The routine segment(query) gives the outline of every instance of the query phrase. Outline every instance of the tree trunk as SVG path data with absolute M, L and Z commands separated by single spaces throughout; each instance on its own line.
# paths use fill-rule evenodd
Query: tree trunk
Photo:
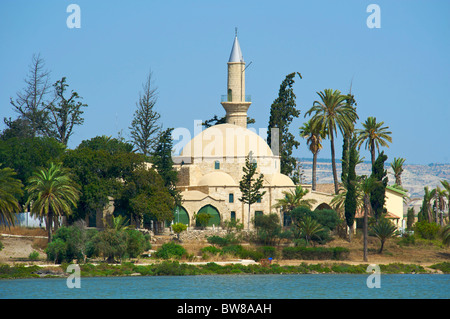
M 248 232 L 250 229 L 250 208 L 251 206 L 249 202 L 248 207 Z
M 51 243 L 52 239 L 52 231 L 53 217 L 53 213 L 50 211 L 49 210 L 47 217 L 47 225 L 48 239 L 48 243 Z
M 348 230 L 349 231 L 348 238 L 349 242 L 351 242 L 353 233 L 353 227 L 354 225 L 350 226 L 349 225 Z
M 313 159 L 312 176 L 312 190 L 315 191 L 316 189 L 316 175 L 317 157 L 317 153 L 314 153 L 313 155 Z
M 368 213 L 370 202 L 368 194 L 364 195 L 364 221 L 363 225 L 364 239 L 364 248 L 363 259 L 366 263 L 368 260 Z
M 333 132 L 331 128 L 330 129 L 330 139 L 331 147 L 332 165 L 333 175 L 335 190 L 335 194 L 338 194 L 339 189 L 337 175 L 335 159 L 334 139 Z
M 375 161 L 375 151 L 374 140 L 371 140 L 370 145 L 371 143 L 371 153 L 372 169 Z
M 384 244 L 384 240 L 381 240 L 381 245 L 380 249 L 378 253 L 381 254 L 383 250 Z

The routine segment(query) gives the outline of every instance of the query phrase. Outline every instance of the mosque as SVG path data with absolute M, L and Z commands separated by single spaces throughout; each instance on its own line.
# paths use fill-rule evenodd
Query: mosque
M 177 186 L 182 196 L 182 205 L 176 208 L 174 222 L 181 222 L 190 226 L 195 226 L 195 214 L 203 212 L 211 215 L 209 226 L 218 226 L 222 220 L 238 220 L 243 223 L 245 228 L 253 226 L 251 222 L 255 215 L 276 212 L 280 212 L 273 208 L 277 199 L 284 198 L 284 191 L 294 190 L 296 186 L 288 176 L 280 173 L 280 157 L 277 153 L 277 149 L 272 150 L 263 138 L 253 130 L 247 128 L 247 111 L 251 104 L 250 98 L 245 93 L 245 70 L 246 66 L 238 40 L 236 35 L 227 65 L 228 69 L 227 94 L 222 97 L 222 105 L 226 112 L 226 123 L 212 126 L 204 130 L 185 145 L 179 156 L 174 157 L 175 168 L 178 172 L 179 181 Z M 246 157 L 250 155 L 257 168 L 257 176 L 262 173 L 264 177 L 263 189 L 265 193 L 260 201 L 251 205 L 251 210 L 248 214 L 248 205 L 239 200 L 242 195 L 239 188 L 239 182 L 243 176 L 243 169 Z M 322 202 L 329 203 L 332 197 L 330 194 L 324 194 L 316 193 L 314 197 L 318 197 L 317 206 Z

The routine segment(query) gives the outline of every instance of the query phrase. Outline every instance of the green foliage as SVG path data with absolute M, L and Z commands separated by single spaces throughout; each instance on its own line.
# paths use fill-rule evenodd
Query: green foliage
M 133 229 L 127 229 L 124 231 L 126 235 L 126 254 L 131 258 L 136 258 L 140 256 L 144 251 L 151 249 L 150 239 L 149 235 L 143 235 L 140 231 Z
M 130 133 L 133 143 L 140 152 L 145 156 L 149 156 L 155 143 L 155 138 L 161 129 L 161 125 L 157 123 L 160 118 L 160 114 L 154 110 L 157 100 L 157 89 L 153 87 L 152 78 L 152 71 L 148 75 L 147 80 L 143 85 L 143 93 L 139 93 L 139 100 L 137 104 L 137 107 L 134 113 L 130 129 Z
M 279 219 L 278 214 L 273 213 L 266 215 L 259 215 L 255 216 L 254 222 L 256 231 L 256 241 L 265 245 L 274 245 L 275 241 L 279 239 L 281 232 L 281 228 Z
M 385 190 L 388 183 L 387 170 L 384 169 L 384 164 L 388 157 L 382 151 L 375 161 L 374 165 L 372 167 L 372 173 L 371 177 L 380 182 L 375 185 L 375 186 L 370 193 L 370 201 L 372 209 L 376 219 L 379 219 L 385 211 L 384 204 L 385 206 Z
M 440 229 L 440 226 L 434 223 L 430 223 L 424 220 L 425 221 L 417 222 L 415 223 L 414 228 L 415 233 L 424 239 L 429 239 L 431 240 L 436 239 L 438 233 Z
M 328 248 L 320 247 L 285 247 L 282 251 L 282 257 L 285 259 L 292 259 L 315 260 L 342 260 L 347 259 L 350 251 L 347 248 L 339 247 Z
M 4 247 L 1 241 L 0 242 L 0 252 Z
M 378 220 L 377 222 L 370 227 L 371 236 L 372 235 L 376 237 L 380 240 L 381 244 L 379 252 L 380 254 L 382 253 L 385 241 L 390 238 L 396 236 L 396 227 L 389 219 L 382 217 Z
M 289 126 L 293 119 L 299 117 L 300 111 L 296 108 L 295 95 L 293 89 L 294 79 L 297 73 L 301 79 L 300 73 L 294 72 L 287 75 L 280 86 L 278 96 L 271 105 L 269 122 L 268 125 L 267 142 L 270 147 L 277 144 L 279 145 L 280 165 L 280 172 L 288 176 L 292 174 L 296 164 L 296 159 L 292 155 L 292 151 L 294 147 L 297 148 L 300 144 L 295 138 L 293 134 L 289 132 Z M 278 128 L 279 140 L 275 142 L 271 129 Z M 294 180 L 294 183 L 298 183 L 298 180 Z
M 11 226 L 15 224 L 15 213 L 20 212 L 21 208 L 18 199 L 23 193 L 23 185 L 20 180 L 16 178 L 16 174 L 14 170 L 10 168 L 6 167 L 6 168 L 0 168 L 0 224 Z
M 68 262 L 72 262 L 72 260 L 77 259 L 78 261 L 82 261 L 86 253 L 86 247 L 87 235 L 85 231 L 75 226 L 61 226 L 56 232 L 53 237 L 52 242 L 48 244 L 46 249 L 47 259 L 56 263 Z
M 172 258 L 179 259 L 184 255 L 187 253 L 186 249 L 180 245 L 172 242 L 171 242 L 163 244 L 157 251 L 156 250 L 155 257 L 163 259 L 170 259 Z
M 211 236 L 207 237 L 207 242 L 213 245 L 219 246 L 221 247 L 226 246 L 231 244 L 229 238 L 215 235 L 213 236 Z
M 441 262 L 443 263 L 434 264 L 429 267 L 433 269 L 439 270 L 446 274 L 450 274 L 450 262 Z
M 173 145 L 172 134 L 173 128 L 168 128 L 160 133 L 158 137 L 157 141 L 155 145 L 154 151 L 151 156 L 151 160 L 156 170 L 162 178 L 164 185 L 168 190 L 170 194 L 175 202 L 175 206 L 180 205 L 181 201 L 181 196 L 179 190 L 176 189 L 176 184 L 178 180 L 178 172 L 173 167 L 172 153 Z
M 197 226 L 203 228 L 201 229 L 205 229 L 207 226 L 209 222 L 209 221 L 212 217 L 211 215 L 205 212 L 201 212 L 193 215 Z
M 187 225 L 186 225 L 182 223 L 174 223 L 172 226 L 172 228 L 173 232 L 177 234 L 178 238 L 179 238 L 180 233 L 186 230 L 187 229 Z
M 65 146 L 52 138 L 42 137 L 36 137 L 22 138 L 14 137 L 4 140 L 0 140 L 0 161 L 5 167 L 9 167 L 15 170 L 17 174 L 17 178 L 25 185 L 34 172 L 39 168 L 49 166 L 51 162 L 56 162 L 59 157 L 65 152 Z M 24 203 L 23 198 L 20 203 Z
M 356 184 L 357 178 L 356 171 L 356 167 L 359 156 L 358 152 L 356 148 L 356 141 L 353 137 L 350 142 L 349 148 L 348 163 L 348 172 L 347 170 L 345 185 L 347 190 L 344 203 L 345 213 L 344 213 L 347 225 L 351 230 L 353 226 L 357 208 L 357 193 Z
M 39 259 L 39 253 L 36 251 L 34 251 L 30 253 L 29 256 L 29 260 L 35 261 Z

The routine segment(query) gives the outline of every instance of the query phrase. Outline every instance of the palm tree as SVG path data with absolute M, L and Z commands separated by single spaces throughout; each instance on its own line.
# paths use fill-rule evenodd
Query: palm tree
M 6 167 L 1 169 L 0 170 L 0 223 L 10 226 L 10 225 L 14 225 L 15 219 L 15 213 L 19 213 L 21 208 L 17 198 L 23 196 L 23 185 L 20 180 L 15 178 L 16 172 L 10 168 Z
M 29 180 L 26 190 L 28 191 L 28 199 L 26 205 L 31 204 L 31 213 L 42 218 L 47 217 L 46 224 L 48 235 L 48 242 L 52 241 L 52 225 L 54 218 L 61 216 L 69 216 L 72 212 L 72 207 L 76 207 L 77 202 L 80 194 L 78 187 L 72 180 L 66 171 L 61 166 L 51 163 L 49 169 L 43 169 L 36 171 Z
M 343 133 L 352 131 L 354 124 L 358 118 L 355 108 L 349 102 L 349 95 L 342 95 L 339 90 L 325 89 L 324 92 L 320 92 L 316 93 L 320 96 L 321 101 L 314 101 L 313 105 L 306 115 L 314 114 L 311 121 L 313 128 L 316 127 L 323 129 L 327 131 L 327 135 L 330 139 L 333 175 L 334 180 L 335 192 L 337 194 L 339 190 L 335 159 L 334 139 L 338 129 Z
M 443 212 L 445 209 L 446 204 L 445 202 L 445 198 L 447 195 L 446 190 L 442 190 L 438 185 L 434 190 L 435 203 L 436 209 L 437 209 L 435 218 L 436 222 L 443 226 Z M 439 212 L 439 217 L 438 214 L 438 210 Z
M 358 147 L 360 147 L 362 143 L 366 142 L 365 146 L 371 153 L 372 166 L 374 165 L 375 159 L 375 149 L 379 149 L 381 145 L 382 146 L 388 147 L 387 142 L 392 142 L 391 133 L 390 131 L 387 131 L 388 127 L 382 127 L 384 122 L 377 123 L 375 117 L 368 117 L 366 121 L 363 125 L 364 129 L 360 129 L 356 130 L 358 137 Z
M 306 207 L 310 209 L 312 208 L 313 204 L 317 202 L 315 199 L 303 199 L 304 196 L 309 192 L 308 189 L 303 189 L 301 185 L 297 185 L 294 191 L 282 191 L 285 197 L 281 199 L 276 199 L 276 204 L 272 208 L 281 208 L 281 212 L 289 212 L 295 208 L 302 206 Z M 280 216 L 280 217 L 282 221 L 282 216 Z
M 313 128 L 312 121 L 310 120 L 304 123 L 302 127 L 300 127 L 300 137 L 307 139 L 307 143 L 309 146 L 309 150 L 312 152 L 313 156 L 312 179 L 312 190 L 315 191 L 316 189 L 316 177 L 317 157 L 318 153 L 322 148 L 322 141 L 326 136 L 327 131 L 318 127 Z
M 371 228 L 372 233 L 380 240 L 381 244 L 380 249 L 378 252 L 380 254 L 382 253 L 385 241 L 390 238 L 395 236 L 396 228 L 396 227 L 391 221 L 386 218 L 383 217 L 378 220 Z
M 431 223 L 433 219 L 431 206 L 431 202 L 435 195 L 435 190 L 429 190 L 428 186 L 424 187 L 424 193 L 422 205 L 422 213 L 424 213 L 427 218 L 429 223 Z
M 449 181 L 445 180 L 442 180 L 441 183 L 442 185 L 445 189 L 447 200 L 448 214 L 449 219 L 450 217 L 450 185 Z
M 394 158 L 394 160 L 391 164 L 391 167 L 393 170 L 395 178 L 395 181 L 396 185 L 400 186 L 402 185 L 401 180 L 401 175 L 403 171 L 403 165 L 405 161 L 405 159 L 401 158 Z
M 372 176 L 368 178 L 364 175 L 361 180 L 361 189 L 364 195 L 363 196 L 364 221 L 363 223 L 364 237 L 364 246 L 363 259 L 365 262 L 368 261 L 368 248 L 367 244 L 368 238 L 368 216 L 371 209 L 372 209 L 370 201 L 370 195 L 372 191 L 377 185 L 379 182 Z
M 317 237 L 317 234 L 324 230 L 323 229 L 322 227 L 317 221 L 312 219 L 311 216 L 308 216 L 303 219 L 299 220 L 296 226 L 299 228 L 301 235 L 305 237 L 306 241 L 306 245 L 308 245 L 309 241 L 313 239 L 311 238 Z
M 447 224 L 444 228 L 442 235 L 443 240 L 443 244 L 446 245 L 450 245 L 450 224 Z

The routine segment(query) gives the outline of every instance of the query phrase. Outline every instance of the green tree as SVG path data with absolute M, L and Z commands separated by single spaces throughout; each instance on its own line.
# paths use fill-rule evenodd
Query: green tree
M 449 244 L 450 246 L 450 224 L 448 224 L 444 227 L 442 235 L 443 243 L 443 244 L 448 246 Z
M 418 215 L 418 221 L 420 222 L 424 221 L 428 221 L 428 223 L 432 223 L 433 219 L 432 212 L 431 202 L 435 195 L 435 193 L 434 195 L 435 190 L 430 190 L 428 186 L 424 186 L 424 194 L 421 208 Z
M 337 194 L 339 190 L 335 158 L 334 138 L 337 136 L 337 130 L 340 130 L 343 135 L 346 132 L 350 132 L 353 128 L 355 122 L 358 118 L 355 108 L 348 102 L 349 96 L 347 95 L 342 95 L 340 91 L 338 90 L 325 89 L 324 92 L 317 92 L 321 100 L 319 101 L 314 101 L 313 105 L 305 115 L 313 115 L 311 119 L 313 127 L 318 127 L 327 130 L 327 135 L 330 139 L 333 175 L 335 190 L 335 194 Z
M 276 239 L 280 236 L 281 232 L 280 220 L 277 214 L 272 213 L 265 215 L 259 215 L 255 216 L 254 221 L 256 232 L 257 240 L 265 245 L 273 245 Z
M 56 99 L 50 104 L 46 110 L 45 123 L 43 129 L 46 135 L 47 136 L 55 138 L 59 142 L 65 145 L 67 145 L 69 139 L 73 132 L 74 126 L 81 125 L 84 123 L 84 119 L 81 115 L 85 112 L 81 109 L 88 106 L 80 101 L 83 98 L 78 95 L 78 93 L 72 90 L 68 96 L 66 97 L 68 84 L 66 84 L 66 77 L 61 78 L 63 79 L 57 81 L 54 85 Z
M 148 169 L 142 166 L 132 171 L 124 177 L 124 183 L 121 191 L 115 200 L 115 204 L 117 211 L 127 211 L 134 219 L 138 221 L 138 225 L 142 226 L 144 222 L 151 220 L 155 220 L 159 222 L 170 221 L 173 219 L 173 213 L 175 206 L 174 200 L 167 188 L 165 186 L 162 177 L 152 168 Z
M 317 178 L 316 174 L 317 168 L 317 157 L 319 152 L 322 148 L 322 139 L 326 138 L 327 131 L 317 126 L 313 128 L 311 120 L 304 123 L 302 127 L 300 127 L 300 137 L 307 139 L 307 145 L 309 145 L 309 149 L 313 155 L 312 178 L 312 190 L 315 191 L 316 189 Z
M 143 86 L 143 93 L 139 93 L 139 100 L 133 118 L 130 129 L 131 136 L 133 145 L 137 148 L 137 150 L 146 156 L 150 155 L 154 145 L 154 142 L 159 133 L 161 126 L 158 122 L 160 115 L 154 108 L 157 102 L 157 88 L 152 83 L 152 72 L 149 72 L 146 83 Z
M 65 146 L 52 138 L 44 137 L 35 137 L 25 138 L 14 137 L 4 140 L 0 140 L 0 163 L 7 167 L 14 169 L 17 174 L 17 178 L 25 185 L 34 172 L 38 169 L 44 167 L 48 167 L 51 162 L 55 162 L 59 160 L 60 156 L 64 154 Z M 19 203 L 24 204 L 26 200 L 24 198 L 20 198 Z
M 395 236 L 396 232 L 396 228 L 394 224 L 389 220 L 387 218 L 381 217 L 373 226 L 372 224 L 371 230 L 372 234 L 379 239 L 381 244 L 378 253 L 381 254 L 383 250 L 386 240 L 390 238 Z
M 0 168 L 0 224 L 9 225 L 7 226 L 14 225 L 15 221 L 15 213 L 20 212 L 21 208 L 18 199 L 20 197 L 23 195 L 23 185 L 21 181 L 16 178 L 16 174 L 14 170 L 10 168 L 6 167 L 4 168 Z
M 392 142 L 391 132 L 388 131 L 389 127 L 383 127 L 384 122 L 377 122 L 375 117 L 368 117 L 363 125 L 363 129 L 356 130 L 358 137 L 358 142 L 359 148 L 365 141 L 365 148 L 369 150 L 371 155 L 372 166 L 375 162 L 375 152 L 377 148 L 379 150 L 380 146 L 389 147 L 387 142 Z
M 173 168 L 174 162 L 173 164 L 172 153 L 173 145 L 172 134 L 173 128 L 169 128 L 163 131 L 162 131 L 158 138 L 151 160 L 155 168 L 162 178 L 164 182 L 165 187 L 168 189 L 176 204 L 176 205 L 180 205 L 181 201 L 181 196 L 179 191 L 177 190 L 176 185 L 178 178 L 177 171 Z
M 180 234 L 187 229 L 187 225 L 186 225 L 182 223 L 175 223 L 172 225 L 172 229 L 175 234 L 177 234 L 177 239 L 180 240 Z
M 403 158 L 394 158 L 394 160 L 391 164 L 391 167 L 394 173 L 395 179 L 395 184 L 399 186 L 403 185 L 402 184 L 401 179 L 401 175 L 403 171 L 403 165 L 405 161 L 405 159 Z
M 315 220 L 310 216 L 306 216 L 304 219 L 300 219 L 296 225 L 298 228 L 302 237 L 305 238 L 306 242 L 307 245 L 314 237 L 318 236 L 318 234 L 324 230 L 322 226 Z
M 215 125 L 224 124 L 226 123 L 226 116 L 224 116 L 220 118 L 216 115 L 214 115 L 213 118 L 206 120 L 203 123 L 202 121 L 202 126 L 205 126 L 203 127 L 208 128 Z M 254 124 L 255 122 L 255 120 L 253 118 L 247 117 L 247 125 L 250 124 Z
M 302 199 L 309 191 L 307 189 L 303 189 L 301 185 L 297 185 L 295 190 L 286 191 L 282 191 L 285 197 L 280 199 L 276 199 L 276 204 L 272 207 L 277 209 L 280 208 L 282 213 L 288 213 L 297 207 L 303 206 L 311 209 L 313 205 L 317 202 L 315 199 Z M 280 218 L 284 218 L 283 217 L 280 213 Z
M 81 185 L 81 194 L 78 207 L 75 214 L 71 218 L 74 220 L 95 214 L 103 210 L 110 202 L 111 198 L 117 198 L 122 191 L 123 185 L 122 180 L 141 165 L 144 161 L 144 155 L 132 152 L 132 145 L 121 140 L 104 136 L 98 136 L 88 140 L 83 140 L 76 149 L 67 151 L 61 158 L 64 166 L 71 170 L 74 179 L 77 184 Z
M 409 207 L 407 211 L 407 228 L 408 230 L 412 230 L 414 222 L 415 222 L 415 214 L 414 207 Z
M 352 139 L 350 145 L 348 164 L 347 180 L 345 182 L 347 192 L 346 193 L 344 205 L 344 214 L 347 225 L 349 228 L 349 240 L 350 242 L 353 230 L 354 221 L 357 209 L 357 196 L 358 198 L 357 189 L 357 182 L 356 167 L 359 156 L 357 151 L 355 139 Z
M 255 203 L 265 195 L 265 191 L 260 192 L 263 187 L 263 179 L 265 175 L 261 174 L 256 178 L 255 174 L 257 174 L 256 169 L 257 169 L 255 161 L 254 163 L 251 151 L 246 157 L 245 161 L 245 165 L 243 168 L 244 175 L 243 176 L 239 183 L 239 187 L 242 195 L 239 199 L 242 203 L 248 204 L 248 230 L 250 223 L 250 213 L 251 205 Z
M 366 263 L 368 260 L 368 217 L 372 208 L 371 205 L 371 194 L 374 189 L 379 186 L 380 182 L 372 176 L 368 177 L 364 176 L 361 179 L 361 189 L 364 195 L 363 200 L 364 219 L 363 220 L 363 259 Z
M 300 111 L 296 108 L 295 95 L 293 90 L 294 78 L 297 73 L 301 79 L 300 73 L 294 72 L 286 76 L 280 87 L 278 96 L 274 101 L 271 106 L 267 137 L 267 143 L 272 149 L 276 149 L 275 145 L 278 145 L 278 149 L 280 158 L 280 173 L 291 176 L 295 167 L 296 161 L 294 157 L 292 157 L 292 151 L 294 147 L 297 148 L 300 144 L 295 138 L 293 134 L 289 132 L 289 126 L 293 119 L 298 117 L 300 115 Z M 278 141 L 272 134 L 272 129 L 278 128 Z M 294 183 L 298 183 L 298 181 L 294 179 Z
M 449 219 L 450 217 L 450 185 L 449 181 L 445 180 L 442 180 L 440 181 L 445 190 L 446 194 L 447 201 L 448 213 Z
M 25 188 L 28 192 L 28 197 L 27 206 L 31 204 L 31 213 L 40 217 L 47 217 L 46 224 L 48 234 L 48 242 L 52 242 L 52 226 L 54 219 L 60 216 L 67 216 L 71 214 L 74 206 L 76 208 L 79 197 L 78 186 L 73 182 L 69 174 L 62 166 L 51 163 L 49 169 L 42 169 L 36 172 L 29 180 L 28 186 Z
M 375 188 L 371 192 L 370 199 L 375 218 L 378 220 L 382 214 L 386 212 L 386 209 L 384 208 L 385 202 L 385 190 L 388 183 L 387 170 L 385 170 L 384 165 L 385 161 L 387 160 L 387 156 L 382 151 L 377 158 L 372 168 L 372 172 L 371 176 L 375 178 L 379 182 Z
M 446 194 L 447 196 L 446 191 L 437 186 L 434 190 L 435 206 L 435 222 L 441 226 L 443 226 L 443 213 L 445 209 L 446 204 L 445 200 Z

